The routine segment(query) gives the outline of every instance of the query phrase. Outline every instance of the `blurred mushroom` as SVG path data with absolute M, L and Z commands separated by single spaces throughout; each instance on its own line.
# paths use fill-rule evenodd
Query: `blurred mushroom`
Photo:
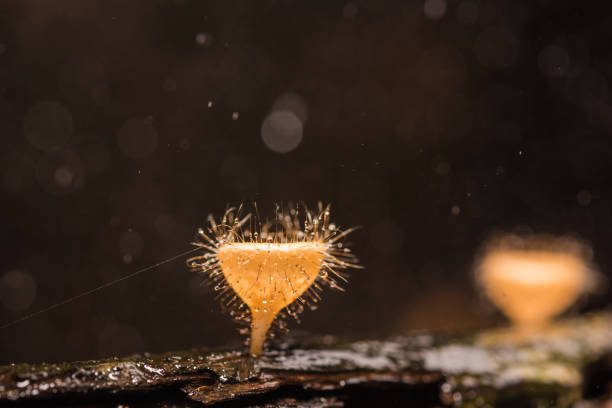
M 566 236 L 558 237 L 547 235 L 521 235 L 509 234 L 494 238 L 487 245 L 477 264 L 476 279 L 489 299 L 518 327 L 536 327 L 541 326 L 563 312 L 573 304 L 579 296 L 593 289 L 598 281 L 598 274 L 591 262 L 592 256 L 592 248 L 577 240 Z

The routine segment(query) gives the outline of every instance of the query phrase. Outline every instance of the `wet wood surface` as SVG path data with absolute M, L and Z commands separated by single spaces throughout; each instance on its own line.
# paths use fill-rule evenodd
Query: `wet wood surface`
M 231 350 L 197 349 L 179 352 L 57 364 L 16 364 L 0 367 L 0 405 L 56 406 L 116 406 L 122 404 L 132 406 L 199 406 L 216 404 L 238 406 L 340 406 L 365 404 L 374 394 L 379 401 L 409 401 L 415 406 L 541 406 L 568 407 L 582 399 L 585 392 L 585 369 L 603 364 L 604 369 L 594 381 L 605 381 L 599 387 L 601 393 L 591 392 L 593 398 L 604 396 L 607 387 L 605 363 L 598 362 L 612 351 L 612 313 L 602 312 L 577 318 L 564 320 L 537 331 L 499 329 L 464 335 L 432 335 L 423 333 L 383 340 L 346 341 L 330 336 L 286 339 L 271 345 L 261 358 L 252 358 L 243 349 Z

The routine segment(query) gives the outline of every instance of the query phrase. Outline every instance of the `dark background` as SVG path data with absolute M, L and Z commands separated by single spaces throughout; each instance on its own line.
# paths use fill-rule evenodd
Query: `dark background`
M 529 226 L 534 232 L 574 233 L 593 244 L 596 262 L 605 274 L 612 267 L 609 249 L 612 226 L 612 95 L 612 14 L 604 2 L 485 0 L 367 1 L 188 1 L 45 0 L 0 2 L 0 323 L 5 323 L 189 249 L 189 242 L 210 213 L 220 215 L 227 205 L 257 200 L 263 214 L 272 214 L 273 202 L 331 202 L 335 221 L 342 226 L 363 225 L 350 239 L 366 270 L 353 272 L 346 294 L 327 292 L 318 311 L 304 313 L 301 330 L 374 338 L 416 329 L 467 329 L 502 323 L 473 288 L 472 269 L 475 253 L 492 230 Z M 181 259 L 0 331 L 0 362 L 80 359 L 239 342 L 241 338 L 231 320 L 220 312 L 211 290 L 198 288 L 201 278 L 188 272 Z M 580 304 L 581 311 L 606 306 L 608 297 L 603 293 Z

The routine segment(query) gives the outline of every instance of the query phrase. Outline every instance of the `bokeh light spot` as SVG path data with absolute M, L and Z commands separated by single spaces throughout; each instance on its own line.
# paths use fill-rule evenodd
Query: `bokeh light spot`
M 59 186 L 63 188 L 67 188 L 71 185 L 73 180 L 74 180 L 74 176 L 70 168 L 62 166 L 56 169 L 54 176 L 55 176 L 55 181 Z
M 447 5 L 445 0 L 426 0 L 423 7 L 424 13 L 426 17 L 434 21 L 438 21 L 438 20 L 442 19 L 446 12 Z
M 85 174 L 84 166 L 82 160 L 75 152 L 67 150 L 54 150 L 45 154 L 39 161 L 37 165 L 36 174 L 38 180 L 42 188 L 48 192 L 55 195 L 64 195 L 72 192 L 84 184 Z
M 558 45 L 549 45 L 539 52 L 537 59 L 538 65 L 543 74 L 550 78 L 559 78 L 564 77 L 568 73 L 570 66 L 570 58 L 566 51 Z
M 302 140 L 303 134 L 303 126 L 301 121 L 294 113 L 286 111 L 272 111 L 264 120 L 261 129 L 261 133 L 264 144 L 271 150 L 278 153 L 287 153 L 296 149 Z
M 202 32 L 196 34 L 195 39 L 196 44 L 202 47 L 207 47 L 211 45 L 212 43 L 213 38 L 210 34 Z

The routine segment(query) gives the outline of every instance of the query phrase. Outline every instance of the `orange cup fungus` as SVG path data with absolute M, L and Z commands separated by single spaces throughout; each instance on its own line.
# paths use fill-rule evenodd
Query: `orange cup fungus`
M 330 221 L 330 206 L 324 208 L 319 202 L 319 209 L 316 213 L 303 208 L 302 213 L 296 208 L 284 211 L 277 207 L 275 221 L 262 224 L 256 219 L 254 223 L 249 214 L 241 218 L 239 209 L 230 208 L 218 223 L 209 215 L 209 226 L 206 231 L 199 229 L 198 234 L 200 242 L 193 243 L 208 250 L 206 254 L 188 259 L 187 264 L 192 269 L 204 273 L 217 291 L 223 304 L 237 320 L 248 322 L 250 329 L 250 351 L 252 355 L 260 355 L 270 327 L 275 324 L 282 329 L 285 325 L 283 319 L 287 313 L 297 319 L 305 305 L 315 309 L 323 286 L 342 290 L 337 281 L 346 281 L 345 269 L 358 267 L 356 258 L 342 241 L 353 229 L 342 231 Z
M 591 249 L 584 244 L 574 239 L 566 237 L 554 237 L 545 235 L 533 236 L 522 236 L 511 234 L 493 239 L 487 246 L 477 266 L 476 276 L 486 295 L 515 325 L 523 327 L 541 326 L 570 307 L 578 297 L 594 286 L 596 273 L 590 263 L 592 256 Z

